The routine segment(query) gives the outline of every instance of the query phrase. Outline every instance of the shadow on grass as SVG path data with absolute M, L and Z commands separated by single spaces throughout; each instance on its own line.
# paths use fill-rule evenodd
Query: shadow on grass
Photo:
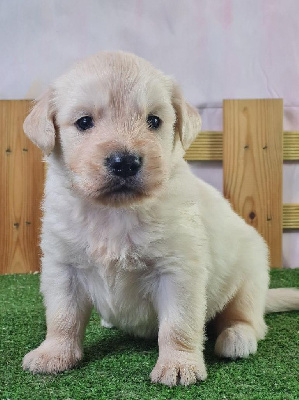
M 146 353 L 151 354 L 158 354 L 157 339 L 143 339 L 134 337 L 123 333 L 113 328 L 108 334 L 101 335 L 98 340 L 84 347 L 84 359 L 81 364 L 87 364 L 87 363 L 101 359 L 107 356 L 115 355 L 123 353 L 130 354 Z
M 133 337 L 114 328 L 112 329 L 103 329 L 100 336 L 97 334 L 97 340 L 93 339 L 93 341 L 84 346 L 84 357 L 78 366 L 78 368 L 85 368 L 91 363 L 98 361 L 106 357 L 124 354 L 128 357 L 137 358 L 140 354 L 140 357 L 145 355 L 148 356 L 148 360 L 155 363 L 158 357 L 158 345 L 157 338 L 147 339 Z M 219 359 L 214 353 L 215 340 L 216 338 L 212 331 L 208 333 L 208 339 L 205 344 L 204 356 L 208 366 L 216 367 L 231 362 L 231 360 Z

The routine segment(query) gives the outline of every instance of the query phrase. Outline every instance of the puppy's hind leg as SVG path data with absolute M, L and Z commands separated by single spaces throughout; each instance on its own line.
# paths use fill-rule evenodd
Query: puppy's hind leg
M 256 352 L 257 348 L 257 341 L 264 338 L 267 328 L 263 318 L 265 306 L 265 301 L 267 290 L 267 278 L 257 283 L 251 275 L 248 281 L 244 282 L 233 298 L 219 315 L 215 319 L 216 330 L 218 335 L 215 346 L 215 353 L 220 357 L 236 359 L 237 358 L 244 358 Z

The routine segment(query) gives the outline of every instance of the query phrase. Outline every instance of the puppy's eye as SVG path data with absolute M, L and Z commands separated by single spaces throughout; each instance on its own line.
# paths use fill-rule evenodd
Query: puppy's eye
M 157 130 L 161 125 L 162 124 L 162 120 L 157 116 L 150 114 L 147 117 L 147 122 L 149 129 L 153 130 Z
M 75 122 L 76 127 L 80 130 L 83 131 L 90 129 L 94 126 L 94 122 L 91 116 L 85 116 L 79 119 Z

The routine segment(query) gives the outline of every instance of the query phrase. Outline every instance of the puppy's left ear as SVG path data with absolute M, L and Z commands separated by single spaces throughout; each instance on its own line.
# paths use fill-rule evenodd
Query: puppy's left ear
M 54 112 L 50 108 L 51 92 L 49 89 L 36 103 L 30 113 L 26 118 L 24 122 L 23 127 L 25 133 L 31 141 L 35 144 L 47 155 L 51 153 L 54 147 L 55 143 L 55 135 L 54 116 Z
M 198 134 L 200 132 L 202 123 L 201 118 L 197 110 L 188 103 L 184 99 L 180 90 L 177 85 L 174 85 L 172 101 L 176 114 L 176 133 L 178 133 L 183 149 L 187 150 Z

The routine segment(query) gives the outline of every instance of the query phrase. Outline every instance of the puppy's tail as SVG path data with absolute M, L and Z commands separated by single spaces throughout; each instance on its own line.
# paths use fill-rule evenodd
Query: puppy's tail
M 292 288 L 281 288 L 277 289 L 269 289 L 267 294 L 266 303 L 265 313 L 281 312 L 286 311 L 299 310 L 299 290 Z

